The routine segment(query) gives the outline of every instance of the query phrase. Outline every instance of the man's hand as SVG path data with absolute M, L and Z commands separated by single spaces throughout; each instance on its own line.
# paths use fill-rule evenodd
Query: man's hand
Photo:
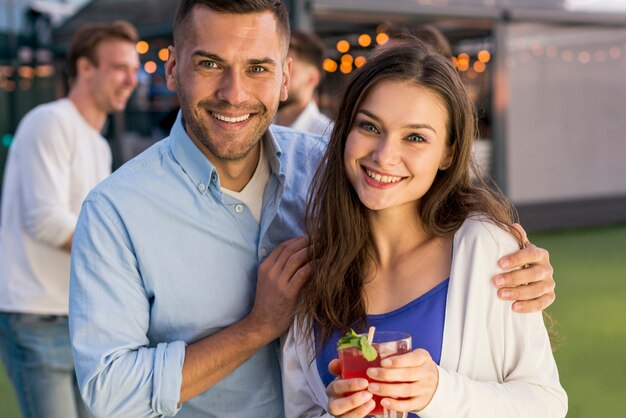
M 548 251 L 537 247 L 529 242 L 525 230 L 518 224 L 513 225 L 523 238 L 524 248 L 499 260 L 499 266 L 506 270 L 515 269 L 512 271 L 495 276 L 493 280 L 495 285 L 498 289 L 498 296 L 505 300 L 515 300 L 511 308 L 517 312 L 534 312 L 543 310 L 555 301 L 555 282 L 553 278 L 553 269 L 550 263 Z
M 218 382 L 251 357 L 260 349 L 283 334 L 291 324 L 300 290 L 309 275 L 308 254 L 308 239 L 304 237 L 290 240 L 281 244 L 263 262 L 259 268 L 254 306 L 250 314 L 238 322 L 199 341 L 190 344 L 186 346 L 181 391 L 179 401 L 183 403 L 205 391 Z
M 299 237 L 284 242 L 274 249 L 270 255 L 262 262 L 259 268 L 255 300 L 250 316 L 259 326 L 274 334 L 276 338 L 285 333 L 291 324 L 301 289 L 310 275 L 310 266 L 308 262 L 308 237 Z

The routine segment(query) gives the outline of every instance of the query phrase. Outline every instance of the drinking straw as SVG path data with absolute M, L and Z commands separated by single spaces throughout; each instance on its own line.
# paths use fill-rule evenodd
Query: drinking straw
M 375 327 L 374 326 L 370 326 L 368 332 L 368 334 L 367 338 L 369 343 L 372 344 L 375 331 Z

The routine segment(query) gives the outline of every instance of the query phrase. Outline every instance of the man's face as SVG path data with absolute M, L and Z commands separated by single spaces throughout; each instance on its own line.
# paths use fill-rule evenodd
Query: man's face
M 190 26 L 186 28 L 182 43 L 170 49 L 170 57 L 166 69 L 168 87 L 178 93 L 187 132 L 195 143 L 214 163 L 244 160 L 254 148 L 274 118 L 279 101 L 287 98 L 287 87 L 290 70 L 290 61 L 285 62 L 285 41 L 279 33 L 275 19 L 271 12 L 244 14 L 219 13 L 204 7 L 196 7 L 192 12 Z
M 104 40 L 96 47 L 97 65 L 90 63 L 86 64 L 86 70 L 79 75 L 86 77 L 94 100 L 99 109 L 106 113 L 115 112 L 124 110 L 127 102 L 137 84 L 137 72 L 139 68 L 139 58 L 133 43 L 121 40 Z

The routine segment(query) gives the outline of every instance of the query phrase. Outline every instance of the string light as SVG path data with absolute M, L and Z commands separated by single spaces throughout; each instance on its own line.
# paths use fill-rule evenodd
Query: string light
M 341 64 L 344 65 L 352 65 L 354 61 L 354 59 L 351 54 L 346 54 L 341 57 Z
M 457 58 L 457 67 L 459 71 L 463 72 L 468 70 L 469 68 L 470 59 L 468 54 L 466 53 L 460 53 Z
M 167 48 L 163 48 L 159 50 L 158 55 L 158 56 L 161 61 L 165 62 L 168 60 L 169 56 L 169 51 Z
M 323 69 L 328 72 L 333 73 L 337 71 L 338 67 L 338 66 L 337 62 L 329 58 L 326 58 L 323 62 Z
M 367 61 L 365 57 L 361 56 L 357 56 L 354 61 L 355 66 L 358 68 L 362 67 L 366 62 Z
M 18 73 L 20 77 L 26 79 L 30 79 L 34 78 L 35 73 L 34 68 L 29 66 L 23 65 L 18 68 Z
M 483 62 L 479 61 L 475 61 L 473 65 L 473 70 L 477 73 L 483 73 L 486 69 L 486 64 Z
M 578 59 L 580 63 L 585 64 L 589 63 L 591 61 L 591 57 L 590 53 L 586 51 L 583 51 L 578 54 Z
M 145 69 L 146 73 L 151 74 L 155 73 L 157 69 L 157 64 L 153 61 L 147 61 L 144 65 L 144 71 Z
M 336 47 L 337 51 L 341 53 L 345 53 L 349 51 L 350 49 L 350 45 L 348 41 L 344 40 L 341 40 L 337 42 Z
M 491 57 L 491 55 L 489 51 L 485 50 L 482 50 L 478 52 L 477 56 L 478 60 L 482 63 L 486 63 L 490 61 Z
M 360 46 L 365 48 L 370 46 L 372 42 L 372 39 L 370 35 L 366 34 L 361 34 L 358 39 L 358 43 Z
M 54 66 L 47 64 L 43 64 L 45 65 L 38 65 L 35 69 L 35 75 L 38 77 L 44 78 L 52 76 L 54 73 Z
M 384 32 L 380 32 L 382 33 L 378 33 L 376 37 L 376 41 L 378 45 L 383 45 L 389 41 L 389 36 Z
M 561 57 L 563 61 L 567 62 L 571 62 L 573 58 L 573 54 L 571 51 L 567 50 L 566 50 L 561 53 Z
M 138 41 L 136 45 L 136 51 L 140 54 L 144 54 L 148 52 L 149 48 L 149 46 L 148 42 L 144 41 Z
M 350 64 L 344 64 L 342 63 L 340 67 L 340 71 L 344 74 L 349 74 L 352 70 L 352 65 Z

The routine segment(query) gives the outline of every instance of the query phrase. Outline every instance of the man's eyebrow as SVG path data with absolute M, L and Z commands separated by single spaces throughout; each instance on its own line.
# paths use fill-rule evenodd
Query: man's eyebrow
M 198 56 L 206 58 L 219 63 L 225 63 L 225 60 L 218 55 L 206 51 L 198 50 L 193 52 L 192 56 Z M 254 59 L 250 59 L 248 62 L 249 65 L 266 65 L 275 66 L 277 65 L 275 60 L 269 57 L 263 57 L 265 58 Z
M 215 54 L 207 52 L 208 51 L 196 50 L 198 51 L 194 51 L 192 55 L 194 56 L 198 56 L 210 59 L 213 61 L 220 62 L 218 63 L 223 63 L 224 61 L 221 57 Z
M 247 62 L 251 65 L 265 65 L 276 66 L 276 62 L 273 58 L 265 57 L 267 58 L 256 59 L 252 59 Z
M 410 124 L 403 127 L 405 128 L 418 129 L 427 129 L 432 131 L 436 134 L 438 133 L 437 132 L 430 124 L 426 123 L 418 123 L 414 124 Z M 371 112 L 365 109 L 359 109 L 356 113 L 361 113 L 377 121 L 377 122 L 381 122 L 381 119 L 377 116 Z

